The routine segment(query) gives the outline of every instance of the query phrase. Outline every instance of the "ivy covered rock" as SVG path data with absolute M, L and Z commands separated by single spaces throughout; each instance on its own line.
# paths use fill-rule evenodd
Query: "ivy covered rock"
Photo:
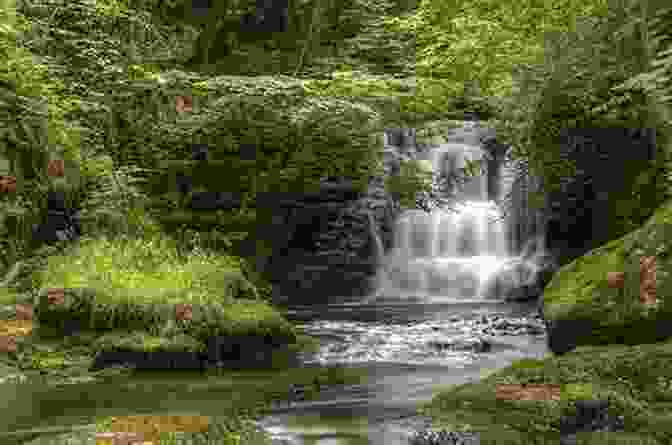
M 658 342 L 672 336 L 672 326 L 669 322 L 672 314 L 672 304 L 666 296 L 672 283 L 669 272 L 671 268 L 669 253 L 672 242 L 672 201 L 668 201 L 639 229 L 589 252 L 561 268 L 545 288 L 543 310 L 548 332 L 549 346 L 554 353 L 561 354 L 569 351 L 580 345 L 625 344 L 632 345 Z M 650 262 L 655 263 L 655 278 L 656 300 L 643 300 L 641 294 L 645 291 L 640 276 L 644 265 Z M 623 287 L 611 285 L 608 279 L 610 272 L 624 272 Z M 648 279 L 644 283 L 650 287 L 652 280 Z

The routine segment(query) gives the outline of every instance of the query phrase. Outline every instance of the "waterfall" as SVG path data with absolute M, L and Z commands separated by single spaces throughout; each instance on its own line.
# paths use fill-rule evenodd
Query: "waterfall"
M 369 233 L 373 246 L 374 254 L 374 258 L 377 265 L 379 265 L 382 263 L 384 256 L 384 247 L 381 239 L 379 234 L 378 234 L 376 221 L 372 212 L 368 210 L 367 214 L 369 223 Z
M 488 195 L 488 175 L 484 170 L 493 163 L 485 163 L 480 174 L 469 179 L 457 189 L 456 194 L 459 204 L 450 210 L 437 209 L 429 213 L 419 210 L 408 210 L 401 214 L 396 222 L 393 248 L 385 255 L 377 277 L 377 289 L 372 299 L 414 299 L 422 301 L 448 299 L 474 299 L 491 298 L 493 279 L 512 266 L 526 265 L 522 274 L 519 266 L 509 288 L 528 281 L 530 274 L 534 277 L 537 271 L 536 261 L 540 253 L 524 252 L 525 258 L 513 256 L 508 243 L 506 222 L 494 201 Z M 467 161 L 484 160 L 484 151 L 480 146 L 461 143 L 445 143 L 428 152 L 435 174 L 449 174 L 465 168 Z M 510 190 L 510 179 L 504 174 L 496 176 L 500 193 Z

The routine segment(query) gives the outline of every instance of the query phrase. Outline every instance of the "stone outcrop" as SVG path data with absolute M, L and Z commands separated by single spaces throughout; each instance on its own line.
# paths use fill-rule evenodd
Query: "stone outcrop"
M 384 176 L 371 178 L 367 190 L 360 194 L 347 180 L 336 178 L 324 178 L 318 191 L 288 196 L 269 195 L 263 199 L 265 204 L 273 209 L 273 227 L 266 230 L 266 237 L 273 247 L 272 254 L 256 264 L 273 284 L 279 302 L 285 301 L 313 303 L 332 300 L 340 301 L 344 298 L 365 296 L 372 291 L 375 274 L 384 253 L 392 247 L 394 222 L 400 211 L 399 203 L 384 187 L 385 177 L 399 172 L 401 162 L 416 158 L 415 132 L 411 129 L 392 129 L 385 133 L 384 158 Z
M 567 352 L 579 345 L 628 344 L 654 343 L 672 337 L 672 328 L 669 322 L 672 309 L 669 299 L 664 298 L 671 283 L 668 270 L 670 266 L 669 257 L 672 215 L 672 200 L 663 206 L 639 229 L 599 247 L 563 266 L 555 275 L 544 291 L 543 312 L 548 332 L 550 349 L 558 355 Z M 613 286 L 613 272 L 624 272 L 624 286 Z M 652 301 L 652 264 L 656 265 L 655 286 L 657 299 Z M 642 298 L 642 291 L 647 298 Z

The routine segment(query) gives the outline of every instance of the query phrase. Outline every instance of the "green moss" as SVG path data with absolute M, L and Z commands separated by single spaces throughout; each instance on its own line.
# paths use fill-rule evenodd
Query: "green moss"
M 589 400 L 594 398 L 594 389 L 592 384 L 588 383 L 583 384 L 581 383 L 572 383 L 563 385 L 561 392 L 561 397 L 566 400 Z
M 544 363 L 543 360 L 531 359 L 522 359 L 516 361 L 511 364 L 512 367 L 518 369 L 533 369 L 543 367 Z
M 600 321 L 603 326 L 623 326 L 645 320 L 653 314 L 672 311 L 672 306 L 665 304 L 664 298 L 672 284 L 669 278 L 669 248 L 672 237 L 672 225 L 665 221 L 672 221 L 672 205 L 668 204 L 659 209 L 642 227 L 618 239 L 612 241 L 576 259 L 559 270 L 544 290 L 544 314 L 547 319 L 552 320 L 581 316 Z M 644 255 L 657 257 L 657 295 L 661 303 L 655 308 L 646 308 L 639 304 L 639 260 Z M 607 272 L 625 272 L 625 289 L 612 289 L 607 286 Z
M 193 338 L 186 335 L 179 335 L 172 337 L 156 337 L 140 332 L 114 332 L 103 335 L 94 342 L 94 349 L 99 351 L 106 350 L 114 350 L 143 351 L 147 352 L 154 351 L 177 351 L 194 352 L 201 351 L 204 347 L 202 343 Z
M 47 368 L 56 369 L 64 369 L 68 363 L 68 360 L 64 353 L 60 352 L 54 352 L 50 353 L 42 353 L 32 354 L 31 361 L 33 368 L 38 369 L 43 369 Z
M 585 304 L 590 302 L 598 288 L 606 291 L 606 280 L 608 272 L 617 271 L 622 271 L 624 267 L 624 244 L 628 236 L 610 242 L 571 262 L 558 270 L 544 290 L 544 313 L 547 318 L 552 319 L 560 318 L 562 314 L 566 314 L 577 304 Z M 618 299 L 617 291 L 609 290 L 613 299 Z
M 420 412 L 431 415 L 435 428 L 466 429 L 481 433 L 481 443 L 494 444 L 534 443 L 539 439 L 556 444 L 560 417 L 574 413 L 573 402 L 579 399 L 610 399 L 610 414 L 625 416 L 626 432 L 608 435 L 586 434 L 587 443 L 604 445 L 606 438 L 627 437 L 637 443 L 664 444 L 672 438 L 672 421 L 668 415 L 672 400 L 672 370 L 668 365 L 672 356 L 672 342 L 632 346 L 583 346 L 563 356 L 544 358 L 543 365 L 534 368 L 515 366 L 505 368 L 478 382 L 453 387 L 436 395 Z M 507 401 L 494 398 L 497 384 L 522 384 L 526 383 L 561 385 L 562 396 L 560 401 Z
M 147 239 L 122 238 L 110 239 L 104 238 L 83 239 L 78 246 L 65 254 L 49 257 L 47 267 L 38 274 L 41 288 L 90 288 L 95 290 L 100 302 L 115 303 L 129 301 L 140 303 L 169 303 L 182 302 L 205 303 L 226 303 L 239 296 L 238 294 L 251 295 L 250 284 L 245 280 L 237 259 L 224 255 L 213 255 L 200 252 L 183 257 L 179 255 L 172 242 L 162 237 L 151 237 Z

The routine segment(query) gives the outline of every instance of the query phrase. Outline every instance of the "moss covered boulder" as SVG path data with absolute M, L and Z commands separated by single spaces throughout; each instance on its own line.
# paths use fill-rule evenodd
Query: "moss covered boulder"
M 669 253 L 672 246 L 672 200 L 658 210 L 643 226 L 621 238 L 612 241 L 586 254 L 561 268 L 543 291 L 543 311 L 548 333 L 549 346 L 554 353 L 561 354 L 569 351 L 580 345 L 626 344 L 631 345 L 657 342 L 672 336 L 672 301 L 666 297 L 672 284 L 670 273 L 672 266 Z M 643 257 L 655 257 L 656 269 L 656 289 L 657 301 L 653 304 L 645 304 L 640 301 L 640 262 Z M 622 288 L 610 287 L 607 278 L 608 272 L 624 272 L 624 283 Z
M 577 445 L 637 444 L 646 445 L 659 445 L 672 443 L 672 419 L 669 414 L 672 406 L 672 371 L 669 366 L 672 352 L 672 341 L 658 343 L 634 346 L 617 345 L 581 346 L 572 353 L 559 357 L 550 355 L 540 360 L 526 359 L 514 363 L 510 366 L 491 373 L 478 382 L 454 386 L 442 391 L 420 408 L 419 413 L 431 417 L 432 430 L 467 431 L 479 434 L 481 445 L 559 444 L 563 420 L 577 415 L 576 401 L 608 400 L 608 415 L 613 418 L 622 417 L 625 425 L 620 431 L 598 432 L 585 431 L 576 434 Z M 499 385 L 544 385 L 561 387 L 559 399 L 531 400 L 508 400 L 497 397 Z

